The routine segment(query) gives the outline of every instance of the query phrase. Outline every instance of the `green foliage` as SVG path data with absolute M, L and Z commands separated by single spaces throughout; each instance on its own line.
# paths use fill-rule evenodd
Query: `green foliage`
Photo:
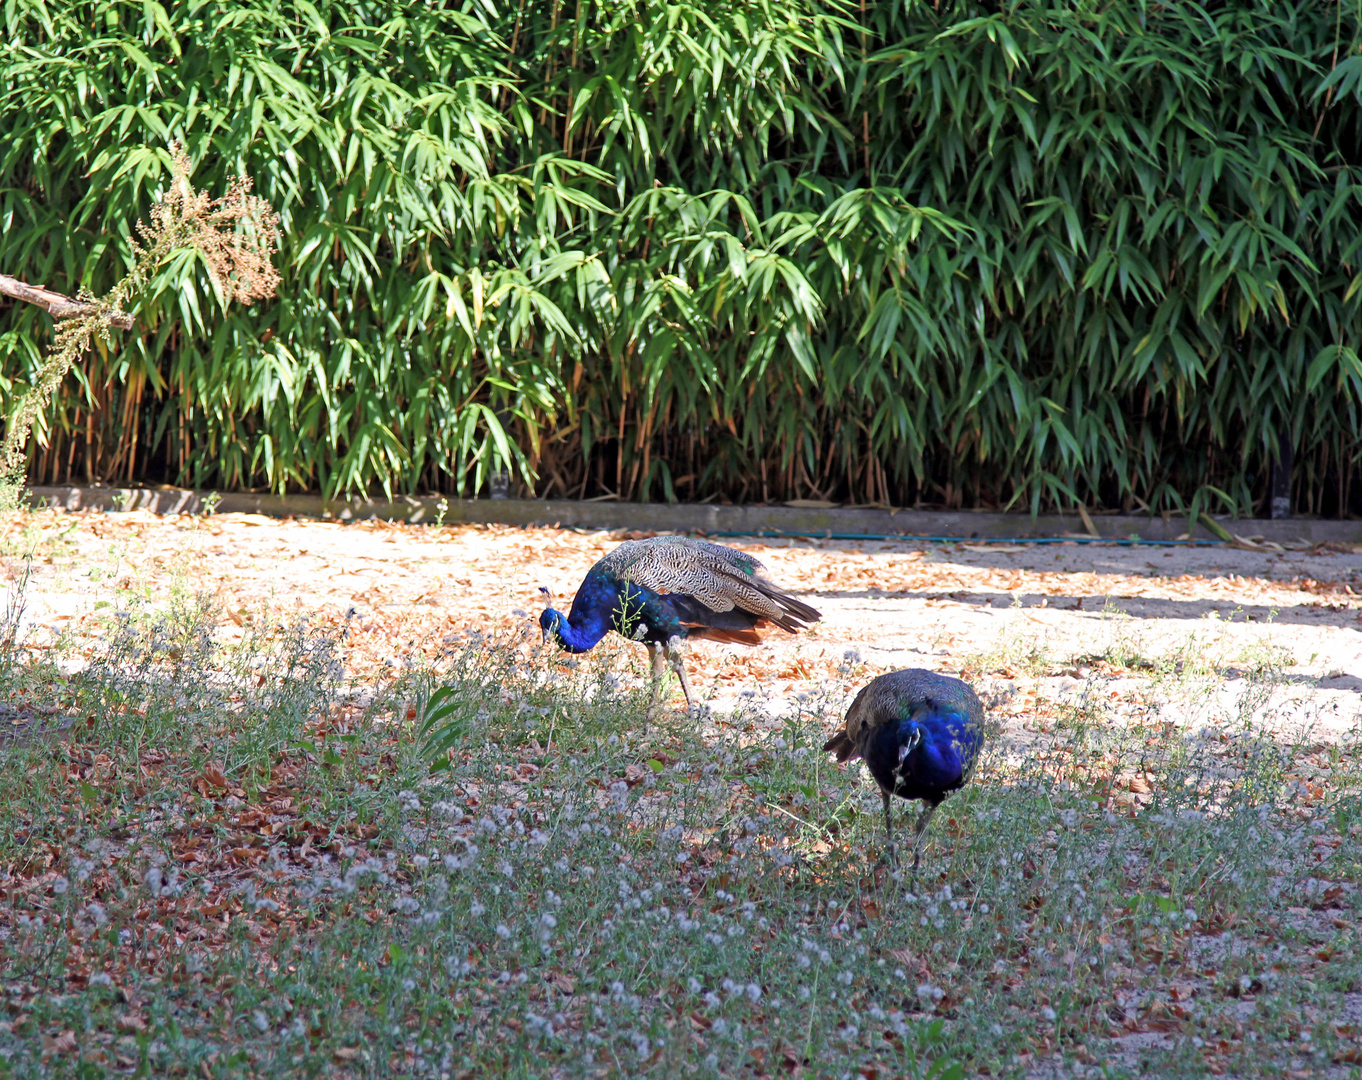
M 420 733 L 422 737 L 422 751 L 424 756 L 431 761 L 432 771 L 440 771 L 449 767 L 448 751 L 465 738 L 468 730 L 467 713 L 467 703 L 460 700 L 457 687 L 451 684 L 445 684 L 433 690 L 421 711 Z
M 282 215 L 281 287 L 277 302 L 218 316 L 203 268 L 190 258 L 164 268 L 131 336 L 93 356 L 56 406 L 32 451 L 32 479 L 161 477 L 199 485 L 477 492 L 503 461 L 537 494 L 679 499 L 827 497 L 864 502 L 1015 506 L 1092 505 L 1248 512 L 1265 496 L 1266 465 L 1286 446 L 1294 452 L 1296 507 L 1331 514 L 1357 509 L 1362 422 L 1362 221 L 1359 9 L 1294 0 L 1227 5 L 902 3 L 772 0 L 762 3 L 463 3 L 390 12 L 368 6 L 12 2 L 4 8 L 0 269 L 32 281 L 97 291 L 128 267 L 132 224 L 169 177 L 168 141 L 183 141 L 207 190 L 243 172 Z M 0 340 L 6 400 L 35 368 L 45 315 L 22 310 Z
M 277 220 L 266 202 L 249 195 L 249 181 L 238 177 L 227 194 L 215 199 L 188 186 L 189 162 L 181 147 L 173 146 L 172 179 L 151 211 L 151 225 L 138 221 L 139 239 L 132 243 L 133 262 L 127 274 L 102 297 L 84 296 L 83 310 L 62 317 L 54 335 L 54 346 L 35 375 L 32 388 L 20 397 L 11 412 L 0 455 L 0 507 L 17 505 L 26 469 L 26 448 L 34 419 L 45 410 L 54 391 L 95 339 L 107 346 L 110 325 L 133 326 L 122 309 L 155 269 L 183 252 L 202 260 L 219 301 L 225 306 L 235 297 L 246 302 L 270 298 L 280 278 L 271 261 L 277 246 Z

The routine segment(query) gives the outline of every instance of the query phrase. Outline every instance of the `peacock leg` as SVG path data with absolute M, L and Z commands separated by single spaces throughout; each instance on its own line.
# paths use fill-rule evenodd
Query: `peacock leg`
M 645 715 L 645 725 L 652 720 L 659 709 L 662 681 L 665 676 L 664 656 L 662 646 L 652 643 L 647 643 L 650 659 L 650 686 L 649 701 Z
M 671 664 L 679 679 L 687 704 L 688 711 L 693 711 L 696 706 L 684 664 L 684 658 L 678 649 L 670 646 L 668 653 Z
M 937 807 L 936 803 L 928 802 L 918 819 L 914 843 L 914 859 L 912 871 L 912 878 L 915 883 L 919 864 L 922 839 L 927 826 Z
M 891 798 L 889 792 L 881 790 L 888 843 L 889 861 L 896 871 L 898 867 L 898 861 L 892 832 L 891 809 Z

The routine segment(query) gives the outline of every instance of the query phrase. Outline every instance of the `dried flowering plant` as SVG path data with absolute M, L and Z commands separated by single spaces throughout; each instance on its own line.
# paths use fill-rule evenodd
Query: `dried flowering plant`
M 54 344 L 27 393 L 21 395 L 11 415 L 0 458 L 0 507 L 15 506 L 23 479 L 24 451 L 31 426 L 73 364 L 95 339 L 108 342 L 110 325 L 132 326 L 125 307 L 147 286 L 153 273 L 173 252 L 191 247 L 201 256 L 224 308 L 235 300 L 247 304 L 273 295 L 281 278 L 271 259 L 279 246 L 279 217 L 267 201 L 251 193 L 253 182 L 248 176 L 233 177 L 224 196 L 214 198 L 190 184 L 191 164 L 183 148 L 175 143 L 171 149 L 172 178 L 161 198 L 152 207 L 148 221 L 137 221 L 132 264 L 127 273 L 101 298 L 82 288 L 78 295 L 79 304 L 66 305 L 73 313 L 57 319 Z

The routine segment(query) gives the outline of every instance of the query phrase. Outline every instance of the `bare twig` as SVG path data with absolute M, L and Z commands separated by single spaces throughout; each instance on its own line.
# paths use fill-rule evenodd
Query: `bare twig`
M 99 313 L 99 305 L 77 300 L 47 289 L 42 285 L 35 286 L 24 283 L 11 276 L 0 273 L 0 294 L 31 303 L 44 308 L 55 318 L 65 318 Z M 124 313 L 109 310 L 102 315 L 109 325 L 126 329 L 132 329 L 133 319 Z

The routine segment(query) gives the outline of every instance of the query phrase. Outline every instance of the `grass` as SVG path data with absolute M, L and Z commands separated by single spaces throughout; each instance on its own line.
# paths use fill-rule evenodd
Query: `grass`
M 973 786 L 948 800 L 932 825 L 916 896 L 877 861 L 884 838 L 877 797 L 862 771 L 839 768 L 818 751 L 843 702 L 808 697 L 793 716 L 771 720 L 759 695 L 734 716 L 647 718 L 640 651 L 623 644 L 579 661 L 546 658 L 525 639 L 451 641 L 436 671 L 417 667 L 362 686 L 347 680 L 345 628 L 257 617 L 231 642 L 214 607 L 180 591 L 161 610 L 145 603 L 108 612 L 102 635 L 49 650 L 0 649 L 0 694 L 18 708 L 57 703 L 77 720 L 66 741 L 0 744 L 7 783 L 0 795 L 0 1076 L 651 1076 L 1276 1075 L 1353 1074 L 1362 1058 L 1358 924 L 1362 842 L 1358 737 L 1271 736 L 1274 697 L 1204 698 L 1196 730 L 1171 721 L 1165 681 L 1113 699 L 1100 672 L 1063 697 L 1015 696 L 994 710 L 999 727 Z M 445 769 L 431 775 L 417 730 L 423 704 L 439 686 L 455 727 Z M 1218 678 L 1214 664 L 1178 675 L 1188 694 Z M 1255 678 L 1279 687 L 1281 658 L 1265 652 Z M 1002 641 L 998 656 L 1034 655 Z

